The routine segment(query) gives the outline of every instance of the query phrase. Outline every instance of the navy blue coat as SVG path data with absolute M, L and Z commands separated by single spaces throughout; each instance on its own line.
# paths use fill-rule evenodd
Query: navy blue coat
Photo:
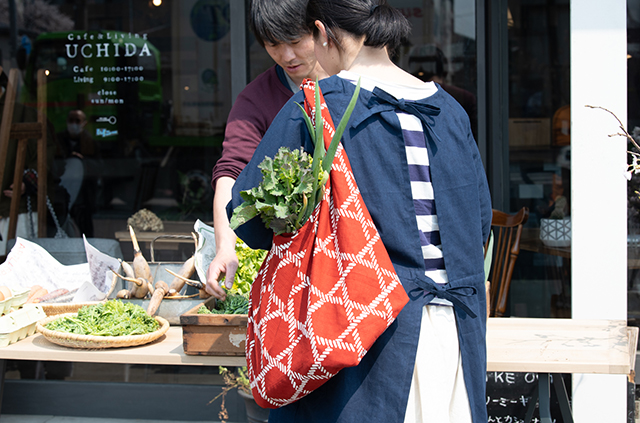
M 412 109 L 410 103 L 383 97 L 385 93 L 362 91 L 342 141 L 361 193 L 410 300 L 396 320 L 376 342 L 358 366 L 345 369 L 313 393 L 290 405 L 271 411 L 270 422 L 403 422 L 416 356 L 422 309 L 435 295 L 453 301 L 458 329 L 464 374 L 474 423 L 487 422 L 485 398 L 486 354 L 486 299 L 484 286 L 483 245 L 489 235 L 492 213 L 486 175 L 471 131 L 468 117 L 461 106 L 440 87 L 436 94 L 418 102 L 420 110 Z M 411 192 L 407 160 L 396 107 L 420 116 L 424 123 L 444 257 L 449 283 L 438 288 L 424 273 L 424 265 Z M 279 147 L 314 149 L 300 110 L 293 102 L 303 103 L 303 94 L 299 91 L 282 109 L 259 145 L 252 159 L 236 181 L 228 212 L 242 202 L 238 192 L 258 185 L 263 177 L 258 166 L 265 156 L 274 157 Z M 334 76 L 319 82 L 335 125 L 339 122 L 354 91 L 354 84 Z M 256 218 L 236 230 L 237 235 L 253 248 L 269 249 L 273 234 Z

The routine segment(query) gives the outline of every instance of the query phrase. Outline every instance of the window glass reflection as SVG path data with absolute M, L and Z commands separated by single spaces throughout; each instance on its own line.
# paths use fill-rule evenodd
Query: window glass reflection
M 628 184 L 628 289 L 628 313 L 630 325 L 640 326 L 640 197 L 640 174 L 634 174 Z M 627 130 L 634 138 L 636 142 L 640 142 L 640 0 L 627 0 L 627 24 L 628 102 L 627 114 L 628 118 Z M 635 151 L 634 147 L 629 143 L 629 151 Z
M 511 315 L 525 317 L 570 317 L 570 260 L 571 256 L 570 225 L 571 207 L 570 170 L 571 160 L 570 107 L 569 2 L 565 0 L 554 0 L 544 3 L 528 0 L 513 0 L 508 2 L 509 130 L 509 181 L 510 213 L 527 206 L 530 213 L 522 237 L 521 248 L 512 280 L 509 311 Z

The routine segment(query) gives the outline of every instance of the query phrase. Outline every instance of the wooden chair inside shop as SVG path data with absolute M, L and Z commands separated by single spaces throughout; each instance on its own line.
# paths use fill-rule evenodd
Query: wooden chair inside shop
M 504 315 L 506 308 L 508 295 L 515 263 L 520 251 L 520 239 L 522 234 L 523 226 L 528 220 L 529 212 L 528 208 L 524 207 L 515 214 L 510 214 L 494 209 L 492 217 L 493 245 L 493 255 L 489 277 L 489 285 L 487 297 L 488 304 L 487 306 L 490 317 L 500 317 Z M 485 256 L 486 256 L 489 242 L 485 246 Z
M 46 237 L 47 222 L 46 218 L 47 154 L 46 124 L 45 117 L 46 90 L 44 69 L 37 72 L 37 122 L 21 123 L 13 123 L 13 117 L 17 94 L 19 77 L 18 69 L 10 69 L 8 77 L 8 82 L 5 94 L 5 102 L 0 125 L 0 164 L 3 169 L 7 162 L 10 142 L 17 142 L 15 169 L 13 181 L 13 187 L 21 187 L 23 180 L 23 175 L 26 157 L 28 139 L 37 139 L 37 165 L 38 179 L 37 202 L 38 224 L 38 237 Z M 9 220 L 8 240 L 15 239 L 19 209 L 20 195 L 14 195 L 11 200 Z M 0 172 L 0 187 L 3 183 L 4 172 Z

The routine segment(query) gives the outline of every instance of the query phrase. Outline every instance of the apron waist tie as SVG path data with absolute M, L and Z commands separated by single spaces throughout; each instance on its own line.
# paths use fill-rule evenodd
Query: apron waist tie
M 477 317 L 477 314 L 463 301 L 465 297 L 470 297 L 477 294 L 477 289 L 472 286 L 466 286 L 446 287 L 427 280 L 420 279 L 415 282 L 420 286 L 409 292 L 409 296 L 413 301 L 421 296 L 426 297 L 431 296 L 431 298 L 436 297 L 447 300 L 466 312 L 469 316 L 473 318 Z

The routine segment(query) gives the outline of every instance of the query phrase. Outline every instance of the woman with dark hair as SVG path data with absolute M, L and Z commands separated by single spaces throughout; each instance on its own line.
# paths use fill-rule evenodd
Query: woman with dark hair
M 207 269 L 207 292 L 221 299 L 225 298 L 225 292 L 219 285 L 218 280 L 223 278 L 227 288 L 231 288 L 238 265 L 238 259 L 235 253 L 236 236 L 230 228 L 225 209 L 231 197 L 231 188 L 243 168 L 247 164 L 259 142 L 280 109 L 299 88 L 304 78 L 324 78 L 326 74 L 315 59 L 311 29 L 305 25 L 306 0 L 253 0 L 250 9 L 250 26 L 259 44 L 266 49 L 275 64 L 252 81 L 238 96 L 230 112 L 225 130 L 222 155 L 213 168 L 211 185 L 215 192 L 213 204 L 213 215 L 216 245 L 216 255 Z
M 422 81 L 396 66 L 388 55 L 411 30 L 402 14 L 382 0 L 308 0 L 307 24 L 313 31 L 317 60 L 331 76 L 319 83 L 334 123 L 341 119 L 359 81 L 362 89 L 342 140 L 360 191 L 410 300 L 387 331 L 379 338 L 357 366 L 344 369 L 314 392 L 294 403 L 271 412 L 270 422 L 382 422 L 485 423 L 487 419 L 485 400 L 486 354 L 486 301 L 484 285 L 483 246 L 489 235 L 492 213 L 486 176 L 471 130 L 468 117 L 460 105 L 436 83 Z M 303 103 L 303 94 L 296 94 L 281 110 L 234 187 L 230 211 L 242 202 L 239 192 L 257 186 L 262 178 L 258 165 L 266 156 L 273 157 L 279 147 L 314 149 L 297 103 Z M 239 227 L 235 232 L 253 248 L 269 248 L 273 234 L 257 218 Z

